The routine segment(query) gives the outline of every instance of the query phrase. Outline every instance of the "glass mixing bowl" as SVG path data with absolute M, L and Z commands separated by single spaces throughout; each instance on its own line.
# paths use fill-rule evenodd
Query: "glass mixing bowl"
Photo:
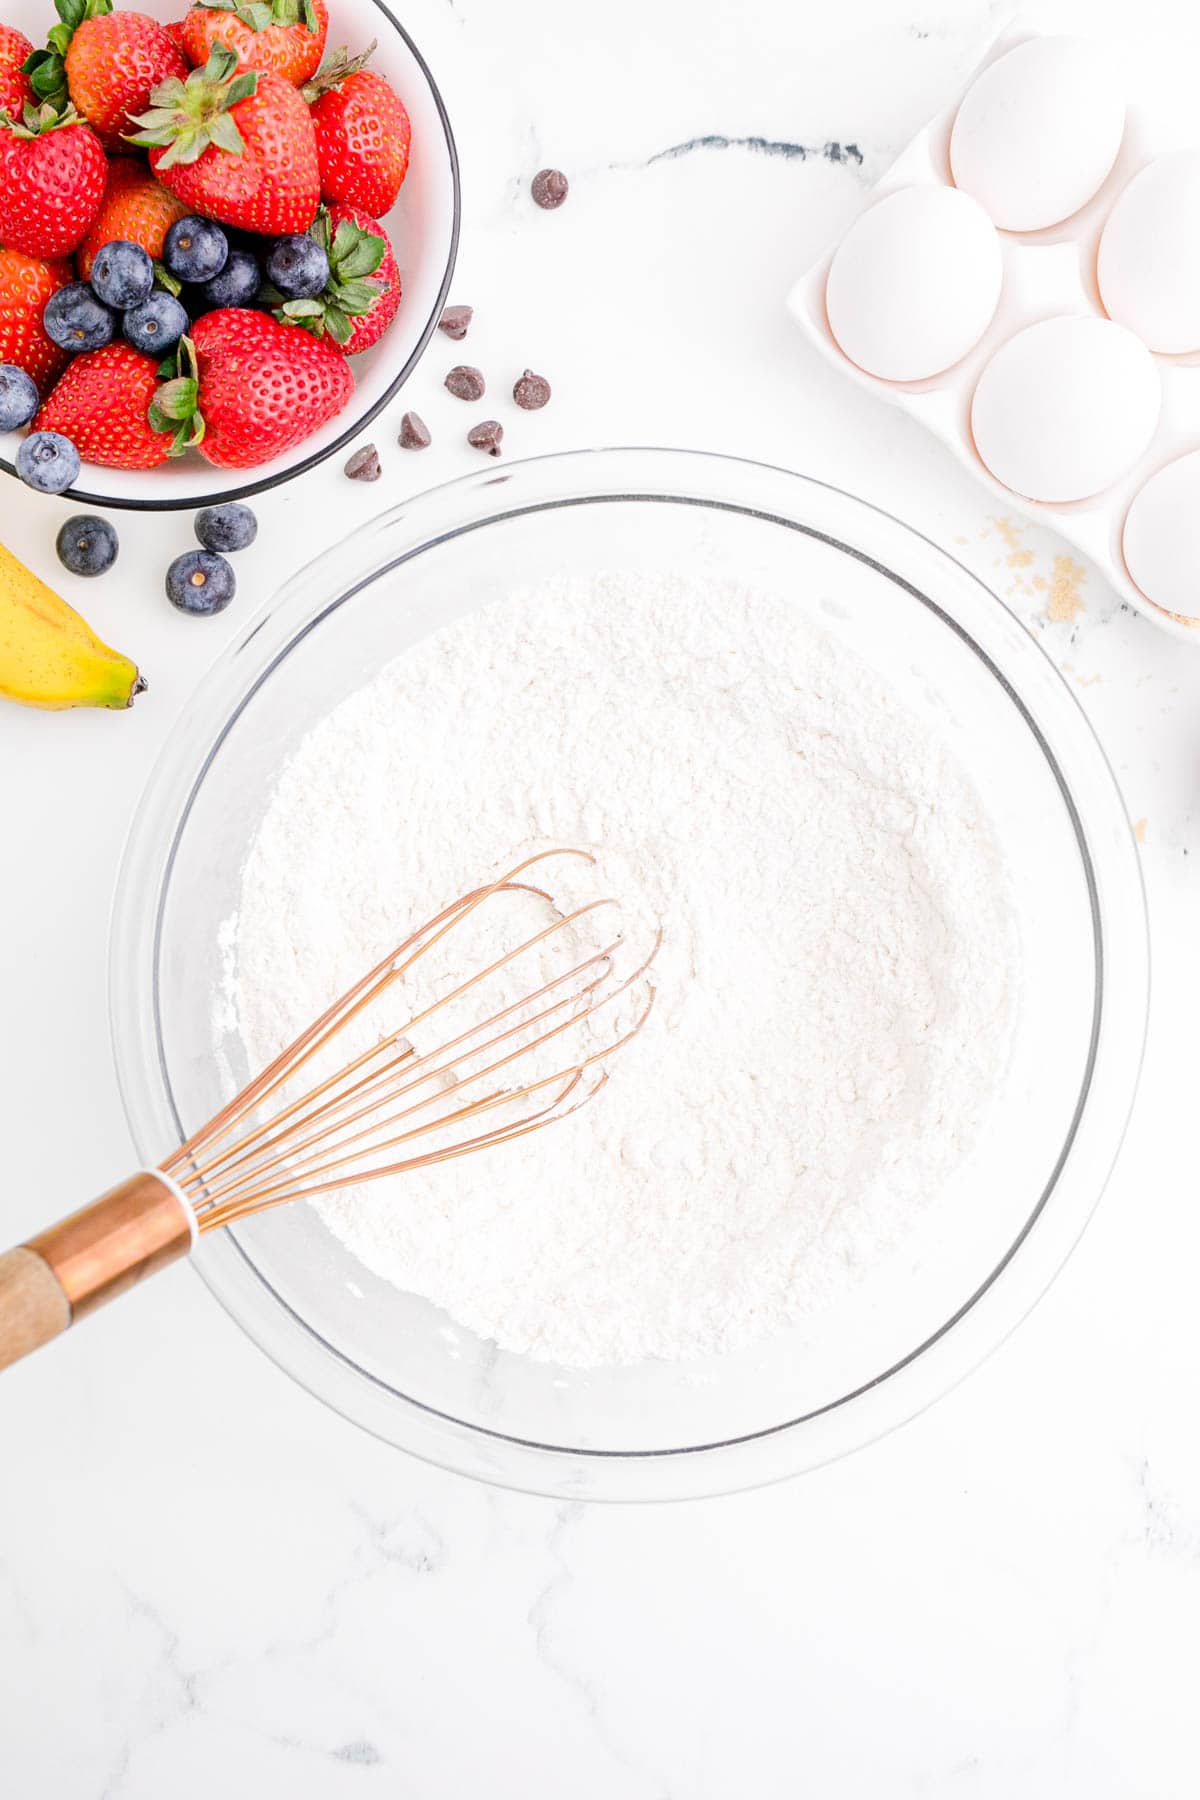
M 1094 1208 L 1122 1138 L 1139 1071 L 1148 996 L 1147 928 L 1137 854 L 1113 774 L 1077 703 L 1034 640 L 974 576 L 923 537 L 852 496 L 782 470 L 700 453 L 601 449 L 487 469 L 401 505 L 305 569 L 265 608 L 201 686 L 150 781 L 125 854 L 111 936 L 111 1007 L 121 1087 L 139 1154 L 153 1164 L 213 1112 L 247 1071 L 238 1041 L 216 1035 L 222 922 L 236 911 L 243 858 L 284 761 L 315 722 L 384 663 L 447 621 L 543 578 L 628 569 L 727 578 L 788 595 L 890 681 L 906 705 L 934 724 L 986 797 L 1008 866 L 1024 959 L 1015 1040 L 1007 1071 L 976 1150 L 899 1246 L 839 1304 L 769 1343 L 700 1364 L 654 1364 L 579 1372 L 503 1353 L 428 1304 L 372 1276 L 303 1204 L 206 1238 L 196 1258 L 201 1274 L 232 1315 L 283 1368 L 340 1412 L 403 1449 L 482 1479 L 563 1497 L 665 1499 L 750 1486 L 814 1466 L 866 1442 L 920 1410 L 998 1344 L 1051 1282 Z M 322 844 L 312 843 L 313 880 L 320 880 Z

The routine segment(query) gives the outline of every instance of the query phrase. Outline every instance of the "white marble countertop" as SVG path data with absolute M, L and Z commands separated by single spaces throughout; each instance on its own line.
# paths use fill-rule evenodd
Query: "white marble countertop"
M 545 414 L 504 414 L 512 454 L 635 440 L 714 448 L 786 464 L 857 490 L 951 547 L 1015 606 L 1079 690 L 1141 826 L 1157 975 L 1146 1072 L 1131 1131 L 1107 1196 L 1069 1267 L 1018 1334 L 951 1397 L 886 1441 L 822 1472 L 755 1494 L 683 1506 L 577 1509 L 483 1488 L 412 1462 L 328 1413 L 268 1364 L 182 1268 L 3 1380 L 0 1494 L 0 1791 L 39 1800 L 248 1800 L 248 1796 L 639 1800 L 818 1795 L 824 1800 L 1172 1800 L 1196 1793 L 1196 1677 L 1200 1662 L 1200 1363 L 1194 1294 L 1200 1235 L 1191 1162 L 1199 872 L 1200 657 L 1133 615 L 1088 571 L 1047 610 L 1059 544 L 1047 530 L 998 522 L 996 504 L 910 422 L 857 391 L 803 348 L 781 305 L 787 287 L 925 116 L 944 100 L 1008 10 L 987 0 L 859 0 L 851 6 L 623 0 L 585 9 L 539 0 L 409 0 L 403 15 L 444 86 L 464 156 L 465 239 L 452 297 L 477 307 L 470 359 L 495 371 L 535 366 L 556 384 Z M 455 356 L 440 338 L 399 404 L 375 428 L 386 471 L 374 488 L 347 483 L 334 464 L 264 502 L 238 605 L 217 622 L 182 620 L 161 599 L 160 569 L 189 538 L 186 520 L 123 518 L 119 574 L 80 593 L 96 626 L 140 656 L 153 687 L 128 718 L 0 711 L 0 949 L 5 1176 L 0 1223 L 11 1242 L 125 1172 L 131 1157 L 107 1045 L 106 914 L 124 829 L 154 755 L 204 668 L 290 569 L 395 499 L 474 465 L 439 377 Z M 1200 29 L 1184 0 L 1067 0 L 1032 8 L 1036 20 L 1123 31 L 1139 52 L 1195 71 Z M 3 538 L 54 580 L 52 537 L 63 508 L 4 488 Z M 545 162 L 570 173 L 572 197 L 560 214 L 536 213 L 525 184 Z M 421 458 L 393 447 L 404 403 L 424 413 L 438 442 Z

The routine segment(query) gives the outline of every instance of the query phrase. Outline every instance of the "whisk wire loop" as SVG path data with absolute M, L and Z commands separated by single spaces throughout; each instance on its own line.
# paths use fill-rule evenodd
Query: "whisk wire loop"
M 371 1009 L 402 986 L 421 962 L 483 907 L 520 895 L 554 906 L 550 892 L 519 879 L 526 871 L 557 856 L 595 862 L 588 850 L 556 849 L 528 856 L 497 879 L 468 891 L 414 931 L 351 987 L 160 1166 L 191 1205 L 202 1233 L 285 1203 L 443 1163 L 522 1138 L 571 1115 L 595 1096 L 609 1078 L 609 1059 L 642 1030 L 655 996 L 648 974 L 661 939 L 630 975 L 617 971 L 622 935 L 596 948 L 580 944 L 563 968 L 542 966 L 546 958 L 576 944 L 591 915 L 619 903 L 605 896 L 564 911 L 485 962 L 485 966 L 438 991 L 329 1073 L 312 1067 L 348 1029 L 369 1030 Z M 454 1016 L 497 979 L 510 984 L 478 1016 L 463 1023 Z M 547 1049 L 582 1027 L 585 1039 L 566 1050 L 560 1066 L 541 1072 Z M 412 1033 L 428 1032 L 439 1015 L 447 1016 L 450 1035 L 426 1048 L 414 1045 Z M 539 959 L 538 975 L 510 998 L 515 966 L 522 959 Z M 617 1003 L 640 987 L 647 997 L 630 1022 Z M 504 1085 L 521 1064 L 527 1073 L 512 1086 Z M 311 1085 L 297 1093 L 300 1072 L 309 1072 Z M 602 1030 L 601 1013 L 614 1022 Z

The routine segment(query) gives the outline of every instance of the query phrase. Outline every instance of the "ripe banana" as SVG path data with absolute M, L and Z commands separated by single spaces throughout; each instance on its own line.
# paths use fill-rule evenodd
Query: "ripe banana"
M 0 544 L 0 694 L 29 706 L 52 709 L 82 706 L 126 708 L 146 685 L 134 664 L 102 642 L 74 610 Z

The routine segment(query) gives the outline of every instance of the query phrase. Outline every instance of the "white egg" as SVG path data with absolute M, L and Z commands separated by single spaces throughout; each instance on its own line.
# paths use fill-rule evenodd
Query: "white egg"
M 1154 434 L 1161 402 L 1160 378 L 1154 360 L 1139 339 L 1119 324 L 1093 317 L 1058 317 L 1029 326 L 1002 345 L 983 369 L 972 400 L 971 426 L 976 448 L 987 469 L 1005 486 L 1032 500 L 1065 502 L 1087 498 L 1110 486 L 1136 461 Z
M 1122 545 L 1125 562 L 1132 580 L 1147 598 L 1170 611 L 1190 617 L 1200 617 L 1200 450 L 1180 457 L 1151 477 L 1135 496 L 1124 522 Z
M 1040 37 L 1019 44 L 983 71 L 968 91 L 959 107 L 950 141 L 950 165 L 955 185 L 977 198 L 997 226 L 1012 231 L 1037 231 L 1071 216 L 1093 196 L 1113 167 L 1124 131 L 1125 101 L 1116 70 L 1103 49 L 1089 40 L 1071 37 Z
M 880 199 L 857 219 L 836 249 L 827 278 L 826 309 L 831 332 L 848 358 L 869 373 L 893 381 L 914 381 L 941 373 L 968 352 L 985 332 L 998 303 L 1003 273 L 1002 255 L 995 231 L 977 202 L 949 187 L 906 188 Z
M 1103 305 L 1109 316 L 1132 329 L 1154 351 L 1180 354 L 1200 347 L 1200 149 L 1186 149 L 1159 157 L 1134 177 L 1120 194 L 1105 224 L 1098 251 L 1097 276 Z

